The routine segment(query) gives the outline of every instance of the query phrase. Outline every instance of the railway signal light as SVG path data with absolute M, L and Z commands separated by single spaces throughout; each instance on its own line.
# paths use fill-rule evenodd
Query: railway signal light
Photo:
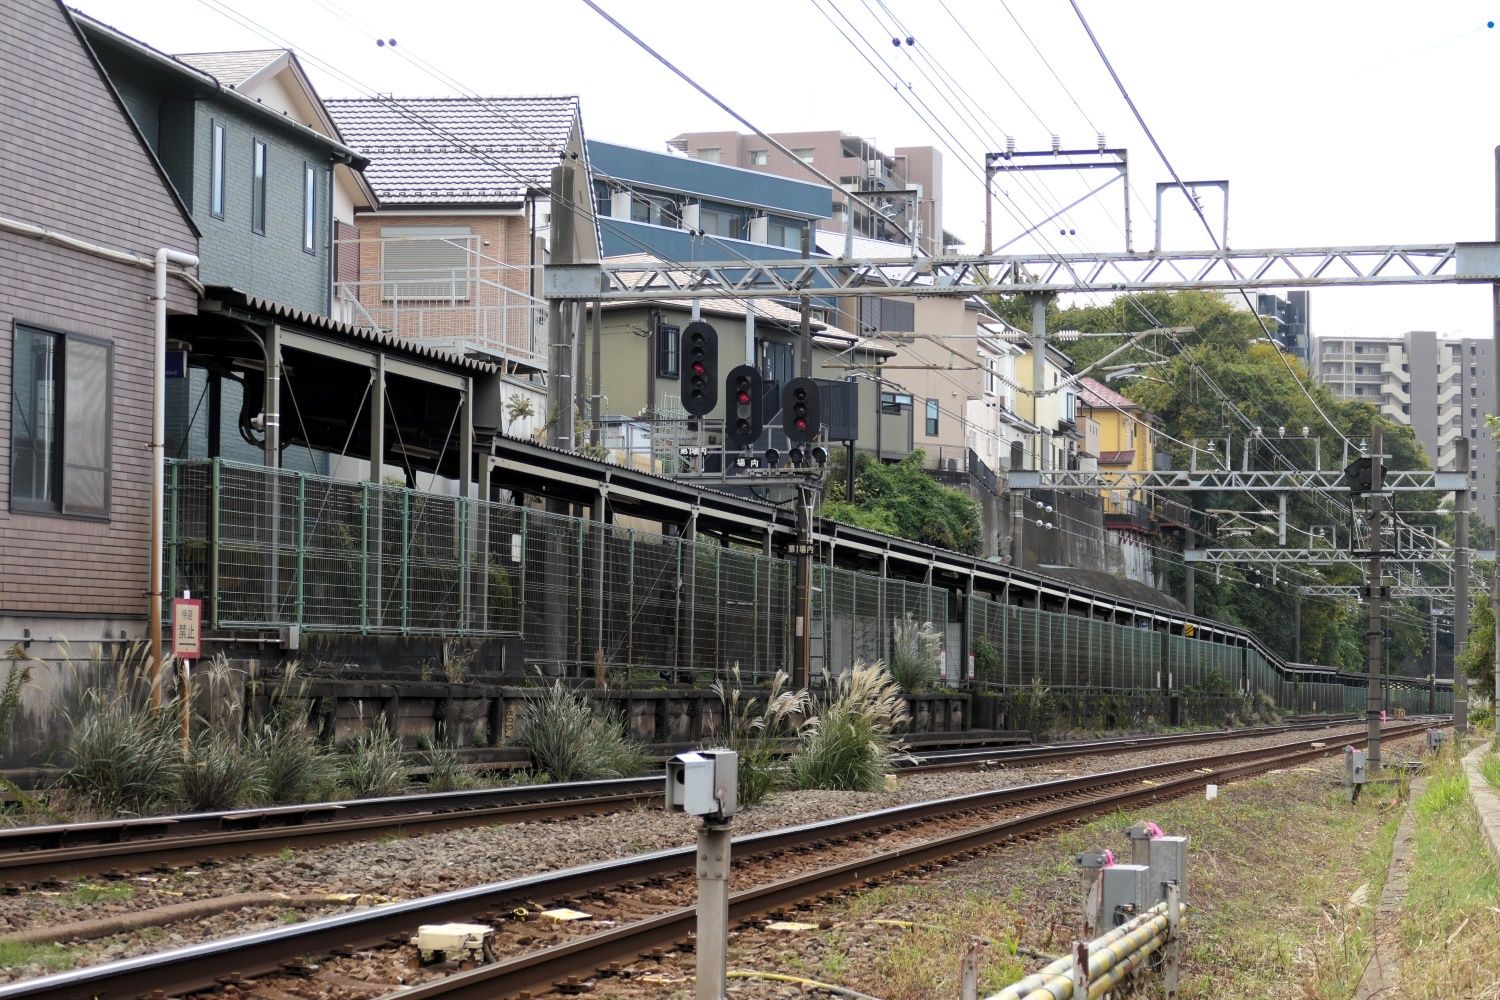
M 763 429 L 763 382 L 759 371 L 752 365 L 741 365 L 732 369 L 727 376 L 726 384 L 730 410 L 726 415 L 725 432 L 726 443 L 732 450 L 743 450 L 752 447 L 760 437 Z
M 820 431 L 819 408 L 819 388 L 814 379 L 800 376 L 789 381 L 783 393 L 782 403 L 784 431 L 792 445 L 809 445 Z
M 707 322 L 695 321 L 688 324 L 683 334 L 681 350 L 681 371 L 686 382 L 682 396 L 682 406 L 691 417 L 703 417 L 713 410 L 717 403 L 717 333 Z
M 1363 494 L 1380 492 L 1383 488 L 1384 468 L 1376 457 L 1364 457 L 1353 460 L 1343 471 L 1345 480 L 1352 495 L 1358 496 Z

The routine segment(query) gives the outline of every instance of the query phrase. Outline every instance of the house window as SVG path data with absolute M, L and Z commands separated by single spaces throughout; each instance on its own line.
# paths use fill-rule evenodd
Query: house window
M 659 378 L 678 379 L 680 374 L 680 327 L 661 323 L 657 328 L 656 345 L 656 373 Z
M 800 225 L 790 224 L 770 220 L 767 224 L 767 244 L 792 249 L 800 248 L 802 229 Z
M 699 229 L 706 234 L 734 238 L 738 238 L 740 226 L 737 216 L 732 213 L 719 210 L 701 209 L 699 215 Z
M 752 166 L 763 166 L 768 165 L 769 159 L 769 150 L 753 150 L 750 154 L 750 162 Z
M 925 420 L 925 432 L 927 436 L 937 436 L 939 432 L 939 402 L 935 399 L 926 400 Z
M 315 255 L 316 217 L 316 175 L 314 166 L 304 163 L 303 230 L 303 251 Z
M 814 148 L 796 148 L 792 150 L 794 156 L 806 163 L 812 163 L 814 159 Z
M 381 296 L 386 301 L 408 300 L 466 302 L 470 300 L 470 277 L 474 270 L 471 258 L 474 240 L 471 228 L 467 226 L 387 227 L 381 229 Z
M 697 158 L 704 161 L 717 163 L 721 161 L 722 151 L 720 147 L 706 147 L 698 149 Z
M 225 155 L 226 135 L 225 126 L 222 122 L 214 121 L 212 125 L 210 184 L 210 212 L 213 217 L 223 219 L 225 213 L 224 202 L 225 180 Z
M 253 232 L 262 235 L 266 233 L 267 161 L 267 152 L 265 143 L 257 139 L 253 144 L 252 181 L 252 212 L 251 223 Z
M 109 509 L 111 347 L 107 342 L 17 325 L 14 337 L 11 419 L 11 510 L 107 517 Z
M 913 396 L 908 393 L 882 392 L 881 397 L 881 409 L 884 414 L 899 415 L 910 411 L 913 404 Z

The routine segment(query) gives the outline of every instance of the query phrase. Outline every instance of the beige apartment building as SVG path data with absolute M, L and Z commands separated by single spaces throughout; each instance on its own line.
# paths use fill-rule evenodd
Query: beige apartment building
M 942 158 L 940 151 L 930 146 L 896 147 L 888 153 L 877 147 L 872 139 L 831 131 L 772 133 L 772 137 L 792 152 L 793 157 L 779 151 L 758 136 L 732 132 L 687 132 L 674 137 L 668 143 L 691 157 L 802 180 L 816 180 L 803 164 L 809 164 L 840 184 L 834 191 L 833 217 L 817 223 L 821 230 L 913 245 L 923 254 L 938 255 L 958 240 L 943 230 Z M 876 212 L 849 199 L 851 190 L 876 207 Z
M 1496 448 L 1484 425 L 1486 416 L 1496 413 L 1493 342 L 1486 338 L 1441 338 L 1433 331 L 1411 331 L 1399 337 L 1317 337 L 1315 375 L 1339 398 L 1371 402 L 1391 419 L 1411 426 L 1431 462 L 1439 469 L 1452 469 L 1459 449 L 1467 448 L 1470 459 L 1471 494 L 1477 512 L 1488 519 L 1493 503 L 1496 480 Z

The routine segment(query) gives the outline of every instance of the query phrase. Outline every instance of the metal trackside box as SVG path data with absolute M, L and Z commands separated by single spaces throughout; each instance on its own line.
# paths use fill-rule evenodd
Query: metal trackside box
M 1346 747 L 1345 754 L 1346 776 L 1346 786 L 1357 786 L 1365 784 L 1367 779 L 1367 756 L 1365 751 Z
M 1188 838 L 1180 836 L 1164 836 L 1149 840 L 1150 895 L 1145 902 L 1148 907 L 1166 899 L 1166 883 L 1177 882 L 1181 901 L 1187 903 L 1187 846 Z
M 1102 932 L 1119 925 L 1155 903 L 1151 883 L 1151 867 L 1144 865 L 1125 865 L 1116 865 L 1102 869 L 1099 896 L 1100 903 L 1098 929 Z
M 737 811 L 737 752 L 726 750 L 705 750 L 678 754 L 667 762 L 665 798 L 668 810 L 719 820 L 728 819 Z

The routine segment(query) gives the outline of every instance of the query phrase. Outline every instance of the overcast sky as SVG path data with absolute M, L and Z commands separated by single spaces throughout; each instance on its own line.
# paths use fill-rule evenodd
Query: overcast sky
M 1081 7 L 1149 125 L 1183 179 L 1230 179 L 1229 243 L 1242 247 L 1411 243 L 1494 239 L 1494 149 L 1500 138 L 1491 104 L 1500 86 L 1500 1 L 1412 0 L 1081 0 Z M 933 144 L 944 150 L 945 227 L 980 249 L 984 208 L 978 156 L 1013 134 L 1019 149 L 1046 149 L 1054 132 L 1068 145 L 1093 146 L 1096 129 L 1131 152 L 1135 248 L 1150 247 L 1155 183 L 1169 179 L 1065 0 L 842 0 L 766 0 L 732 4 L 714 0 L 601 0 L 602 5 L 757 126 L 770 131 L 836 129 L 872 137 L 882 146 Z M 322 95 L 579 94 L 587 136 L 656 149 L 677 132 L 737 127 L 734 122 L 606 24 L 579 0 L 421 0 L 80 0 L 82 10 L 171 53 L 290 45 L 299 52 Z M 1475 337 L 1491 333 L 1488 287 L 1314 290 L 1311 327 L 1318 335 L 1395 334 L 1414 328 Z M 997 245 L 1033 223 L 1107 177 L 1103 171 L 1010 186 L 995 207 Z M 1119 186 L 1065 218 L 1072 236 L 1046 226 L 1046 242 L 1015 247 L 1080 252 L 1123 249 Z M 1203 228 L 1181 201 L 1169 206 L 1164 223 L 1168 248 L 1206 247 Z M 943 68 L 963 100 L 981 110 L 959 115 L 923 54 Z M 869 63 L 893 70 L 917 111 Z M 895 34 L 912 36 L 921 52 L 890 44 Z M 412 61 L 422 59 L 453 79 L 445 81 Z M 843 39 L 822 12 L 826 12 L 856 40 Z M 1222 205 L 1208 200 L 1215 225 Z

